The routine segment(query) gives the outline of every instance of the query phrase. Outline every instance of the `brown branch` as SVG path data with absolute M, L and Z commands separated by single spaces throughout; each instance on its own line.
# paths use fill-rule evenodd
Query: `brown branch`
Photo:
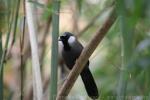
M 91 40 L 87 46 L 85 47 L 80 56 L 79 59 L 77 59 L 76 63 L 71 71 L 68 76 L 66 80 L 62 86 L 57 96 L 56 100 L 64 100 L 69 93 L 77 78 L 81 72 L 84 66 L 88 60 L 89 58 L 92 54 L 98 45 L 104 37 L 112 25 L 115 21 L 116 19 L 116 15 L 115 8 L 114 6 L 109 16 L 101 28 L 97 31 L 95 35 Z

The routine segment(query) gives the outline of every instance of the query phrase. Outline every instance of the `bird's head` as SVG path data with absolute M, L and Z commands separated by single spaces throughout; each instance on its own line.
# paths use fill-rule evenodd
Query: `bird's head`
M 59 41 L 62 42 L 63 46 L 70 46 L 76 41 L 76 37 L 72 34 L 69 32 L 64 32 L 63 35 L 62 34 L 59 38 Z

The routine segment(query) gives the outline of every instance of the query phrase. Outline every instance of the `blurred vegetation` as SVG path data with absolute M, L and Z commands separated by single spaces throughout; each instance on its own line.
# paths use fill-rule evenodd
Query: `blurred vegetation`
M 117 11 L 118 17 L 115 23 L 111 28 L 90 59 L 90 68 L 92 72 L 98 86 L 102 100 L 116 100 L 118 94 L 119 88 L 122 93 L 126 95 L 125 98 L 127 100 L 149 100 L 150 96 L 150 86 L 149 88 L 150 80 L 150 37 L 150 0 L 116 0 L 115 4 L 117 7 Z M 23 80 L 24 84 L 23 94 L 24 100 L 33 100 L 32 85 L 32 79 L 30 48 L 27 25 L 23 26 L 24 24 L 24 1 L 22 0 L 20 2 L 20 6 L 18 7 L 19 0 L 0 0 L 0 56 L 1 62 L 4 67 L 3 71 L 4 75 L 2 88 L 4 88 L 4 100 L 20 100 L 21 76 L 20 72 L 21 70 L 21 66 L 24 66 L 24 76 Z M 84 46 L 91 38 L 101 26 L 109 13 L 110 6 L 112 5 L 113 0 L 61 0 L 60 17 L 60 34 L 66 31 L 73 32 L 75 35 L 82 34 L 78 37 Z M 52 8 L 52 4 L 51 0 L 30 0 L 29 2 L 35 5 L 36 12 L 34 12 L 34 16 L 38 19 L 37 23 L 38 27 L 38 31 L 37 36 L 38 36 L 39 52 L 43 84 L 44 92 L 44 100 L 48 100 L 49 96 L 48 86 L 50 74 L 50 69 L 51 61 L 50 63 L 51 49 L 51 35 L 47 34 L 51 32 L 51 17 L 53 12 Z M 88 99 L 86 92 L 83 86 L 82 82 L 79 77 L 68 98 L 69 100 Z M 93 22 L 85 31 L 84 28 L 92 21 Z M 24 45 L 20 47 L 20 40 L 24 41 Z M 23 34 L 23 29 L 25 29 L 24 39 L 21 39 Z M 122 69 L 123 59 L 126 58 L 124 66 Z M 61 79 L 59 77 L 58 83 L 59 87 L 61 83 Z M 121 71 L 126 71 L 122 78 Z M 20 56 L 22 53 L 22 63 L 20 63 Z M 120 88 L 124 83 L 125 89 Z M 125 79 L 125 82 L 119 79 Z M 92 19 L 97 16 L 94 20 Z

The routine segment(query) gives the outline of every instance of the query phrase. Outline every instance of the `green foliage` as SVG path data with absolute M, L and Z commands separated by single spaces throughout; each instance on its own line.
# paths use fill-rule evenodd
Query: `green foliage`
M 38 7 L 38 8 L 42 8 L 44 11 L 43 16 L 42 14 L 43 19 L 48 19 L 49 15 L 50 17 L 54 11 L 52 9 L 52 5 L 51 0 L 50 2 L 49 0 L 47 5 L 45 5 L 36 1 L 30 0 L 28 1 L 31 3 L 32 3 Z
M 127 57 L 128 63 L 126 68 L 128 69 L 126 73 L 125 77 L 128 78 L 125 91 L 126 97 L 133 96 L 141 95 L 144 96 L 148 96 L 150 90 L 147 85 L 148 85 L 150 81 L 148 77 L 149 77 L 150 65 L 149 60 L 150 62 L 150 50 L 149 45 L 150 41 L 149 32 L 149 21 L 146 19 L 149 18 L 148 13 L 144 13 L 146 9 L 146 11 L 150 11 L 149 7 L 147 7 L 148 0 L 137 0 L 139 1 L 134 0 L 126 0 L 124 4 L 125 4 L 125 9 L 124 9 L 126 14 L 123 17 L 125 16 L 125 24 L 123 24 L 126 32 L 122 32 L 127 36 L 124 40 L 126 46 L 126 50 L 130 52 L 124 55 L 129 57 L 128 59 Z M 97 66 L 95 73 L 96 79 L 98 80 L 102 98 L 106 98 L 110 96 L 111 96 L 115 97 L 111 100 L 116 100 L 117 91 L 116 91 L 118 87 L 118 78 L 120 77 L 121 67 L 120 69 L 121 63 L 121 47 L 123 44 L 121 43 L 120 34 L 121 33 L 120 26 L 120 19 L 117 20 L 117 21 L 110 30 L 106 37 L 102 43 L 99 52 L 107 52 L 107 55 L 98 63 L 91 66 Z M 90 30 L 94 30 L 94 26 L 88 30 L 86 34 L 91 34 Z M 120 5 L 119 4 L 118 11 L 120 10 L 122 6 Z M 86 37 L 88 35 L 82 35 Z M 120 12 L 122 13 L 124 14 L 124 12 Z M 97 23 L 99 22 L 98 20 Z M 123 84 L 125 83 L 120 83 Z
M 77 8 L 79 9 L 79 12 L 81 12 L 83 1 L 84 0 L 76 0 L 77 4 Z
M 1 0 L 0 3 L 0 32 L 4 31 L 6 26 L 6 20 L 7 22 L 6 18 L 7 19 L 6 17 L 8 13 L 7 10 L 5 3 L 3 0 Z M 1 32 L 1 34 L 2 34 L 2 33 Z

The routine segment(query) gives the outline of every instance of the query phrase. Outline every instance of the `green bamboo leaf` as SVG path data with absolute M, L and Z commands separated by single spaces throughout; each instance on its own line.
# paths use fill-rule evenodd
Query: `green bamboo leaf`
M 53 3 L 49 2 L 45 9 L 42 17 L 45 19 L 46 19 L 50 18 L 48 17 L 51 16 L 53 12 L 52 8 L 52 4 Z
M 29 0 L 28 2 L 32 3 L 38 7 L 43 8 L 45 10 L 43 14 L 43 18 L 46 19 L 53 13 L 52 7 L 52 3 L 49 3 L 48 6 L 46 6 L 43 4 L 36 1 Z
M 83 0 L 78 0 L 76 1 L 77 3 L 77 7 L 79 10 L 79 12 L 81 12 Z

